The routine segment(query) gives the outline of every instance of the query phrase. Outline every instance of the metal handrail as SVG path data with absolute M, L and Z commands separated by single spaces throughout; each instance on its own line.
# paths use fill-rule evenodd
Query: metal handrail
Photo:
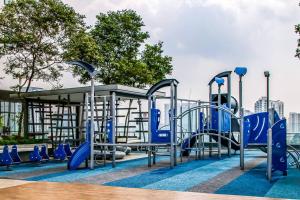
M 296 165 L 297 168 L 300 168 L 300 154 L 296 148 L 291 145 L 287 145 L 288 147 L 289 148 L 293 150 L 293 152 L 292 152 L 288 150 L 287 151 L 288 155 L 292 157 L 294 161 L 294 162 L 288 164 L 292 166 Z M 294 152 L 296 155 L 296 156 L 292 153 Z
M 300 164 L 298 159 L 295 157 L 293 153 L 287 150 L 288 155 L 292 157 L 294 161 L 295 162 L 287 163 L 292 166 L 296 165 L 296 168 L 300 168 Z
M 199 105 L 194 107 L 193 107 L 187 110 L 186 110 L 179 115 L 178 114 L 177 119 L 179 119 L 183 117 L 188 114 L 188 113 L 193 111 L 196 110 L 203 108 L 209 109 L 207 108 L 213 108 L 224 111 L 231 115 L 233 117 L 237 119 L 239 119 L 234 113 L 225 108 L 220 106 L 210 105 Z
M 201 136 L 207 135 L 216 136 L 220 137 L 227 140 L 228 141 L 229 141 L 235 145 L 238 146 L 239 146 L 241 145 L 235 142 L 231 139 L 225 136 L 219 134 L 213 133 L 198 133 L 194 135 L 192 135 L 192 137 Z
M 226 140 L 231 142 L 232 143 L 237 146 L 239 146 L 241 145 L 235 142 L 231 139 L 223 135 L 219 135 L 218 133 L 198 133 L 194 135 L 192 135 L 192 137 L 201 136 L 207 135 L 216 136 L 226 139 Z M 181 139 L 182 141 L 186 139 L 190 139 L 188 138 L 185 138 Z

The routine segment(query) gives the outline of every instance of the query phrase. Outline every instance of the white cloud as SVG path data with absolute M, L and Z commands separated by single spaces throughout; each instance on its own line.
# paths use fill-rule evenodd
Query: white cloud
M 79 12 L 87 16 L 87 23 L 92 25 L 95 21 L 95 16 L 100 12 L 106 12 L 110 10 L 134 9 L 142 16 L 146 25 L 145 30 L 149 31 L 151 38 L 150 42 L 164 41 L 165 52 L 173 57 L 174 71 L 173 76 L 180 80 L 179 94 L 188 98 L 190 90 L 193 98 L 207 99 L 207 84 L 213 75 L 225 70 L 233 70 L 235 66 L 240 65 L 248 66 L 249 72 L 245 78 L 245 106 L 253 111 L 253 102 L 265 93 L 265 81 L 262 72 L 267 69 L 271 71 L 271 96 L 275 99 L 284 100 L 287 111 L 300 111 L 300 105 L 298 101 L 300 96 L 297 92 L 297 82 L 300 71 L 300 61 L 294 58 L 297 36 L 294 32 L 294 25 L 300 22 L 300 9 L 298 0 L 285 1 L 281 0 L 176 0 L 90 0 L 83 1 L 78 0 L 63 0 Z M 69 75 L 63 82 L 70 85 L 71 79 Z M 237 97 L 237 84 L 235 84 L 233 93 Z M 233 83 L 237 82 L 235 76 Z

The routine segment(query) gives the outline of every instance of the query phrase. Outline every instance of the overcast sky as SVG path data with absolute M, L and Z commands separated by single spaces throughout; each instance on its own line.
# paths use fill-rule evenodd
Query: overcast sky
M 257 99 L 265 94 L 265 80 L 263 74 L 264 70 L 269 70 L 271 74 L 271 99 L 282 100 L 285 104 L 285 115 L 292 111 L 300 112 L 300 91 L 299 87 L 300 61 L 294 57 L 297 40 L 297 36 L 294 32 L 294 25 L 300 22 L 300 13 L 299 0 L 188 0 L 84 0 L 62 0 L 72 6 L 80 13 L 86 15 L 86 22 L 91 25 L 95 22 L 95 17 L 98 13 L 110 10 L 133 9 L 141 15 L 146 25 L 145 30 L 149 32 L 151 37 L 148 43 L 155 43 L 160 40 L 164 42 L 165 53 L 173 57 L 174 70 L 172 76 L 180 81 L 179 92 L 179 97 L 207 100 L 208 96 L 208 89 L 207 84 L 214 75 L 225 70 L 234 70 L 235 66 L 248 66 L 248 73 L 244 79 L 244 104 L 247 109 L 254 110 L 254 103 Z M 73 87 L 79 85 L 70 74 L 66 74 L 62 81 L 65 87 Z M 7 78 L 1 82 L 1 88 L 6 88 L 14 83 L 11 79 Z M 233 83 L 233 95 L 237 97 L 237 78 L 234 74 Z M 35 82 L 35 86 L 41 84 Z

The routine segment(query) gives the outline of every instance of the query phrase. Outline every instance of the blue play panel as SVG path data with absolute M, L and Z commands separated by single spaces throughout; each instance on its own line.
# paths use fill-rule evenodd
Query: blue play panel
M 0 178 L 9 178 L 20 177 L 17 179 L 23 179 L 33 181 L 68 182 L 82 182 L 95 184 L 99 184 L 99 180 L 103 184 L 109 186 L 150 189 L 180 191 L 190 191 L 197 192 L 198 187 L 200 192 L 205 192 L 204 186 L 211 185 L 209 193 L 268 197 L 273 197 L 295 199 L 300 197 L 300 170 L 296 169 L 288 169 L 288 176 L 284 177 L 281 173 L 275 174 L 272 182 L 267 181 L 266 176 L 266 161 L 264 153 L 257 151 L 246 151 L 245 159 L 246 165 L 259 159 L 262 160 L 252 168 L 244 171 L 239 171 L 239 155 L 233 155 L 231 158 L 224 155 L 222 159 L 218 159 L 214 157 L 201 160 L 192 160 L 188 162 L 180 163 L 175 168 L 171 169 L 168 166 L 169 157 L 157 157 L 158 165 L 164 163 L 161 167 L 151 168 L 147 168 L 147 158 L 143 158 L 126 161 L 118 163 L 116 168 L 112 168 L 110 164 L 97 167 L 93 170 L 83 169 L 68 171 L 66 162 L 49 162 L 37 165 L 29 164 L 22 164 L 13 166 L 11 171 L 0 171 Z M 231 175 L 230 179 L 226 180 Z

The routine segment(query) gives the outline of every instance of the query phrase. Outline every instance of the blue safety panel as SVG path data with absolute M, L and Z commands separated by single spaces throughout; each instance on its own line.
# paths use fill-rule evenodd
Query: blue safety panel
M 228 133 L 230 131 L 231 121 L 231 114 L 225 111 L 221 110 L 219 112 L 221 112 L 221 132 L 224 133 Z M 216 109 L 212 108 L 211 110 L 212 116 L 211 129 L 218 131 L 218 114 L 218 109 Z M 228 108 L 225 104 L 221 106 L 225 109 L 229 109 Z
M 86 121 L 86 141 L 89 142 L 90 142 L 91 138 L 91 120 L 90 119 Z
M 277 111 L 274 110 L 274 124 L 280 120 L 280 118 L 277 112 Z
M 17 146 L 18 145 L 14 145 L 13 144 L 12 149 L 10 153 L 10 155 L 14 163 L 20 163 L 21 161 L 21 159 L 18 153 Z
M 248 141 L 248 144 L 252 144 L 250 143 L 257 144 L 265 144 L 267 143 L 267 139 L 268 121 L 268 113 L 266 112 L 260 112 L 262 113 L 258 113 L 250 115 L 244 117 L 244 126 L 250 126 L 247 134 L 248 138 L 245 138 L 245 141 Z M 247 125 L 245 124 L 246 122 L 247 124 Z
M 106 129 L 107 133 L 108 143 L 113 143 L 113 129 L 112 122 L 114 121 L 110 120 L 107 120 L 106 125 Z
M 161 114 L 159 109 L 152 108 L 151 111 L 151 142 L 154 143 L 170 143 L 170 137 L 171 133 L 170 130 L 158 130 L 159 125 L 160 121 L 160 114 Z
M 29 160 L 32 162 L 39 162 L 43 159 L 42 158 L 39 153 L 39 148 L 36 144 L 34 147 L 33 153 L 32 151 L 29 156 Z
M 199 132 L 201 132 L 204 128 L 204 113 L 203 112 L 199 112 Z
M 212 122 L 211 120 L 211 129 L 216 130 L 218 130 L 218 110 L 214 108 L 212 108 L 211 111 L 211 116 L 212 114 L 211 118 Z
M 69 143 L 65 144 L 64 145 L 64 149 L 67 156 L 67 157 L 71 157 L 72 155 L 72 153 L 71 148 Z
M 245 121 L 244 119 L 243 131 L 244 147 L 247 147 L 248 145 L 251 133 L 251 125 L 250 120 L 246 119 Z
M 225 111 L 221 111 L 222 117 L 221 116 L 222 122 L 222 132 L 230 132 L 231 122 L 231 114 Z M 229 111 L 228 107 L 224 104 L 222 107 Z
M 272 130 L 272 141 L 273 139 L 272 148 L 272 167 L 274 171 L 278 171 L 276 170 L 283 172 L 285 175 L 287 172 L 287 158 L 286 153 L 287 149 L 286 138 L 286 119 L 282 119 L 273 125 Z
M 170 137 L 171 133 L 170 130 L 158 130 L 154 135 L 153 133 L 151 139 L 152 143 L 170 143 L 171 139 L 170 141 Z
M 65 150 L 64 151 L 64 146 L 63 144 L 59 144 L 57 148 L 54 152 L 54 159 L 63 160 L 65 160 L 67 156 Z
M 43 160 L 49 160 L 49 156 L 47 152 L 47 148 L 46 145 L 42 145 L 40 152 L 40 156 L 41 156 Z
M 151 132 L 153 133 L 157 131 L 159 126 L 160 120 L 160 114 L 161 114 L 159 109 L 152 108 L 151 111 Z
M 0 164 L 3 165 L 8 166 L 12 164 L 13 162 L 13 161 L 10 155 L 8 146 L 6 144 L 3 149 L 3 150 L 0 160 Z

